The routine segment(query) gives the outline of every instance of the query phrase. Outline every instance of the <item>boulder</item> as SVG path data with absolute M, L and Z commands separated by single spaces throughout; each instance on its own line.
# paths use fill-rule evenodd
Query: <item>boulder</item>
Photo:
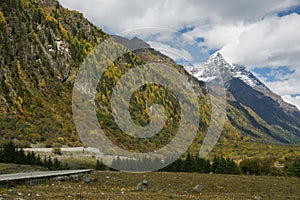
M 90 178 L 89 177 L 85 175 L 85 177 L 84 175 L 82 179 L 83 183 L 87 183 L 86 184 L 91 182 Z
M 135 191 L 144 191 L 148 189 L 148 182 L 145 180 L 142 181 L 136 186 Z
M 200 185 L 196 185 L 195 188 L 194 186 L 192 190 L 195 192 L 200 193 L 202 193 L 203 189 L 203 185 L 201 183 Z

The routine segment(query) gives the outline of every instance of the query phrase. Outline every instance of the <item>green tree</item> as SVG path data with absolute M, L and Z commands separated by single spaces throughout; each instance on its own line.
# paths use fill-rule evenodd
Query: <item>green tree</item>
M 183 163 L 184 163 L 183 170 L 185 172 L 194 172 L 196 170 L 195 165 L 195 161 L 193 157 L 190 153 L 188 153 L 186 158 Z
M 217 173 L 221 173 L 221 161 L 220 157 L 216 156 L 213 158 L 212 171 L 212 172 Z
M 300 157 L 297 157 L 289 168 L 289 170 L 290 174 L 294 175 L 298 177 L 300 177 Z
M 97 158 L 97 160 L 95 168 L 97 170 L 105 170 L 106 168 L 106 166 L 102 163 L 102 159 L 100 162 Z
M 233 160 L 229 158 L 227 158 L 226 161 L 226 166 L 227 174 L 240 174 L 240 170 L 238 166 L 234 161 L 235 160 Z
M 273 159 L 269 158 L 262 158 L 264 159 L 257 158 L 253 158 L 251 159 L 247 159 L 243 160 L 240 164 L 240 168 L 241 170 L 244 174 L 257 175 L 268 175 L 272 173 L 273 165 Z
M 245 174 L 254 175 L 259 175 L 261 174 L 259 164 L 257 159 L 247 159 L 243 160 L 240 164 L 240 167 L 241 171 Z
M 53 170 L 58 170 L 62 169 L 61 162 L 56 158 L 54 158 L 53 165 Z

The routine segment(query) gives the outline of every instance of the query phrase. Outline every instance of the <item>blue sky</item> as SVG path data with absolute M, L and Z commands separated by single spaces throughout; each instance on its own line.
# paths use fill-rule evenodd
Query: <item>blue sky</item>
M 278 15 L 280 17 L 281 17 L 292 14 L 293 13 L 295 13 L 300 14 L 300 6 L 293 6 L 285 10 L 278 12 L 277 16 Z
M 109 33 L 117 33 L 150 27 L 158 27 L 178 31 L 184 39 L 180 42 L 175 41 L 173 35 L 165 33 L 151 41 L 148 34 L 142 33 L 137 35 L 148 41 L 154 46 L 166 52 L 173 52 L 173 58 L 180 60 L 179 56 L 183 56 L 193 63 L 204 62 L 210 54 L 220 51 L 227 61 L 247 67 L 263 81 L 268 87 L 287 101 L 300 107 L 300 34 L 300 0 L 227 0 L 226 2 L 219 0 L 191 0 L 187 1 L 181 0 L 150 0 L 146 1 L 136 0 L 87 0 L 83 1 L 65 0 L 59 0 L 63 6 L 80 11 L 92 22 Z M 189 43 L 189 39 L 194 40 L 193 44 Z
M 264 67 L 258 68 L 254 68 L 252 71 L 257 74 L 261 77 L 263 77 L 264 81 L 269 82 L 283 81 L 287 81 L 289 78 L 289 76 L 295 73 L 295 70 L 288 69 L 290 68 L 286 66 L 279 66 L 278 68 Z

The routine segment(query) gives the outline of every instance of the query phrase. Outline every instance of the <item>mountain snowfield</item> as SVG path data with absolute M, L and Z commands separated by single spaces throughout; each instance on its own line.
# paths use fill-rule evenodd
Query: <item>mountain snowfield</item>
M 210 56 L 207 62 L 201 65 L 198 65 L 194 67 L 185 67 L 186 70 L 199 80 L 202 81 L 206 82 L 210 82 L 214 80 L 219 76 L 221 76 L 224 83 L 225 83 L 233 78 L 237 78 L 241 80 L 251 87 L 255 89 L 269 91 L 271 90 L 266 86 L 247 69 L 245 67 L 237 65 L 232 64 L 226 61 L 224 57 L 218 51 Z

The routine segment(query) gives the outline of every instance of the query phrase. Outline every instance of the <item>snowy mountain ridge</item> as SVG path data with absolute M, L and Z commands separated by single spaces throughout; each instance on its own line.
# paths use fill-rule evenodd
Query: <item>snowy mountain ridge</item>
M 252 74 L 249 70 L 242 66 L 232 64 L 226 61 L 222 55 L 218 52 L 214 53 L 216 54 L 211 55 L 206 63 L 197 66 L 191 67 L 185 67 L 186 70 L 199 80 L 206 82 L 210 82 L 215 80 L 218 77 L 222 77 L 223 82 L 225 83 L 233 78 L 237 78 L 241 80 L 251 87 L 255 89 L 267 91 L 270 91 L 268 87 L 266 86 Z

